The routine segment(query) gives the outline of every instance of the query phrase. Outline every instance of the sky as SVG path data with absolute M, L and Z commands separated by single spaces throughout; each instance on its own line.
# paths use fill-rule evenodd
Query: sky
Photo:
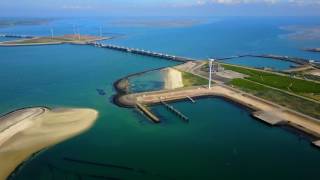
M 50 17 L 55 16 L 320 16 L 320 0 L 0 0 L 0 17 L 20 16 L 27 17 L 27 16 L 40 17 L 46 16 Z

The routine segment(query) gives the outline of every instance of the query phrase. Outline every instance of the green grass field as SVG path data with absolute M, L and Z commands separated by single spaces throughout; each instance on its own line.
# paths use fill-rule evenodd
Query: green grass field
M 208 80 L 198 76 L 192 74 L 187 72 L 181 72 L 182 74 L 183 81 L 184 87 L 195 86 L 206 85 L 208 84 Z
M 229 65 L 223 65 L 225 69 L 231 70 L 237 72 L 244 74 L 249 75 L 246 79 L 259 83 L 267 85 L 276 88 L 290 92 L 307 97 L 312 98 L 316 100 L 320 100 L 320 83 L 317 83 L 300 79 L 294 78 L 288 76 L 284 76 L 266 72 L 240 67 Z
M 266 87 L 262 85 L 251 82 L 244 79 L 235 79 L 228 83 L 229 84 L 250 94 L 257 96 L 275 103 L 286 107 L 311 116 L 320 119 L 320 104 L 310 101 L 305 100 L 301 98 L 287 94 L 283 92 Z

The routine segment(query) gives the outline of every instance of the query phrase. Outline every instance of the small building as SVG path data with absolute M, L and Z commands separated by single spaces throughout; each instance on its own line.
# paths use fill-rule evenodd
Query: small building
M 224 71 L 224 67 L 222 66 L 218 63 L 213 63 L 213 72 L 223 72 Z

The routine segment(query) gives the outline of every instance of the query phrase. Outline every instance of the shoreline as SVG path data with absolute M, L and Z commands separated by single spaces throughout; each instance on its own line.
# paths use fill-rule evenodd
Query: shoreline
M 132 108 L 137 103 L 148 105 L 153 105 L 158 104 L 162 101 L 169 102 L 182 101 L 187 100 L 187 96 L 194 98 L 216 97 L 224 99 L 224 100 L 238 105 L 251 111 L 251 116 L 271 126 L 281 126 L 283 125 L 288 126 L 314 137 L 312 143 L 319 148 L 320 132 L 320 120 L 314 118 L 284 107 L 246 93 L 225 85 L 215 85 L 210 90 L 206 87 L 201 86 L 197 87 L 185 88 L 174 90 L 166 90 L 132 94 L 123 95 L 117 96 L 115 100 L 114 99 L 115 104 L 121 107 Z
M 0 167 L 1 165 L 0 179 L 4 179 L 12 176 L 19 168 L 26 161 L 34 154 L 41 151 L 46 148 L 52 146 L 65 140 L 73 137 L 89 129 L 94 123 L 98 117 L 98 112 L 92 109 L 65 108 L 51 109 L 44 107 L 33 107 L 29 108 L 23 108 L 9 112 L 0 116 L 0 135 Z
M 64 41 L 47 42 L 31 43 L 19 43 L 23 41 L 21 40 L 6 41 L 0 42 L 0 47 L 11 47 L 28 46 L 36 46 L 53 45 L 69 44 L 80 45 L 85 45 L 89 43 L 104 40 L 108 40 L 113 38 L 111 37 L 100 37 L 102 38 L 98 38 L 87 40 L 82 40 Z M 35 39 L 39 38 L 41 37 L 37 37 Z M 13 44 L 8 44 L 8 43 L 12 43 Z

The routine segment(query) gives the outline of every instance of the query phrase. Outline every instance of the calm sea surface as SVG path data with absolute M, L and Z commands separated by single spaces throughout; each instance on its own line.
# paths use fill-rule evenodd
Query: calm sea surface
M 312 146 L 306 138 L 283 128 L 272 128 L 252 118 L 249 111 L 234 104 L 218 98 L 201 98 L 194 104 L 187 102 L 170 103 L 190 118 L 190 123 L 186 124 L 161 106 L 153 106 L 152 110 L 161 117 L 163 123 L 155 125 L 151 123 L 143 116 L 134 110 L 116 107 L 111 101 L 115 92 L 112 86 L 113 82 L 126 75 L 146 70 L 175 65 L 173 62 L 86 46 L 59 45 L 19 47 L 0 47 L 0 113 L 5 113 L 14 109 L 29 106 L 70 107 L 87 107 L 97 109 L 101 114 L 94 127 L 84 134 L 47 149 L 25 163 L 12 179 L 30 180 L 55 179 L 145 179 L 278 179 L 318 179 L 320 151 Z M 188 27 L 113 27 L 109 19 L 62 19 L 56 20 L 47 25 L 9 27 L 0 29 L 0 33 L 14 33 L 32 35 L 48 35 L 52 26 L 57 34 L 71 34 L 73 25 L 79 26 L 81 33 L 99 32 L 99 26 L 103 23 L 103 34 L 118 35 L 110 43 L 159 51 L 173 54 L 198 58 L 221 57 L 246 53 L 268 53 L 316 59 L 320 59 L 320 54 L 304 52 L 299 48 L 310 47 L 320 47 L 320 41 L 300 40 L 291 40 L 284 37 L 288 32 L 278 28 L 289 25 L 317 26 L 317 19 L 311 18 L 306 20 L 282 18 L 283 19 L 225 18 Z M 292 63 L 254 58 L 252 59 L 236 59 L 228 62 L 259 67 L 266 66 L 278 69 L 287 69 Z M 95 89 L 102 89 L 106 91 L 106 96 L 100 96 Z

